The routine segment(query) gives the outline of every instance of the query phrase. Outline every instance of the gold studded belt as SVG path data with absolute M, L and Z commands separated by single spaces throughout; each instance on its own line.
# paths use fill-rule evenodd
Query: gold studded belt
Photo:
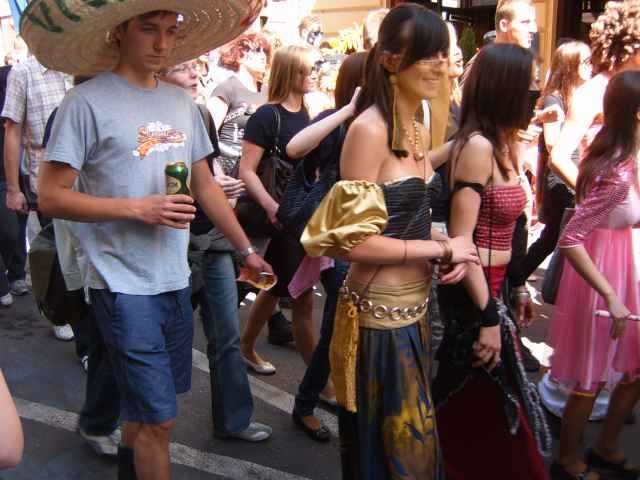
M 430 278 L 396 286 L 390 286 L 373 284 L 365 286 L 351 280 L 346 280 L 340 290 L 340 298 L 342 302 L 347 302 L 357 310 L 359 323 L 361 327 L 380 329 L 395 329 L 410 325 L 418 321 L 426 313 L 428 305 L 428 297 L 430 290 Z M 365 292 L 364 296 L 356 291 Z

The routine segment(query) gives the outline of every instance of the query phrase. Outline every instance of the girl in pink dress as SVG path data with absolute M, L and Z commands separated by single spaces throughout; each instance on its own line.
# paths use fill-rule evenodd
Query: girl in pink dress
M 553 479 L 596 479 L 600 477 L 589 472 L 589 468 L 604 474 L 616 474 L 620 478 L 635 479 L 640 472 L 628 465 L 617 441 L 624 423 L 640 397 L 640 324 L 628 320 L 629 313 L 640 314 L 640 272 L 637 257 L 640 253 L 638 246 L 634 249 L 632 228 L 640 226 L 640 189 L 637 160 L 640 122 L 640 71 L 627 71 L 611 78 L 604 97 L 604 124 L 587 151 L 587 155 L 581 163 L 577 186 L 578 207 L 575 214 L 562 234 L 559 245 L 570 264 L 564 270 L 558 294 L 554 319 L 551 331 L 551 342 L 554 349 L 551 376 L 572 389 L 563 418 L 558 461 L 551 466 Z M 604 387 L 614 388 L 603 429 L 595 446 L 586 454 L 586 468 L 579 458 L 579 442 L 597 394 Z M 609 310 L 612 319 L 596 317 L 595 310 Z

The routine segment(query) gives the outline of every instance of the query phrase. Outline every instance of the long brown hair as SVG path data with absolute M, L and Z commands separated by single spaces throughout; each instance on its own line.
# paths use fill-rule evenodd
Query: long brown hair
M 356 116 L 368 108 L 375 105 L 387 125 L 389 150 L 398 157 L 407 156 L 408 152 L 402 150 L 394 151 L 392 147 L 393 139 L 393 92 L 390 80 L 391 73 L 382 66 L 382 57 L 386 53 L 403 55 L 400 70 L 407 69 L 419 60 L 432 57 L 439 53 L 448 56 L 449 42 L 449 35 L 445 22 L 436 14 L 420 5 L 412 3 L 403 3 L 390 10 L 381 23 L 378 37 L 378 41 L 369 53 L 366 63 L 365 72 L 365 82 L 357 101 L 356 110 Z
M 365 68 L 365 64 L 367 56 L 367 52 L 358 52 L 350 55 L 344 60 L 340 67 L 336 83 L 335 96 L 335 108 L 339 109 L 349 104 L 357 87 L 363 85 Z
M 586 43 L 578 41 L 570 41 L 559 46 L 553 54 L 549 75 L 547 81 L 537 102 L 536 108 L 543 109 L 545 98 L 552 94 L 559 97 L 563 105 L 565 116 L 570 111 L 574 91 L 582 82 L 579 72 L 582 61 L 581 54 L 586 52 L 590 56 L 590 49 Z M 543 196 L 544 186 L 548 173 L 548 163 L 549 155 L 545 152 L 541 152 L 538 159 L 536 178 L 536 201 L 540 207 L 544 200 Z
M 296 84 L 300 81 L 300 76 L 310 70 L 311 66 L 311 61 L 310 50 L 304 47 L 296 46 L 287 46 L 276 50 L 273 60 L 270 73 L 268 89 L 268 99 L 269 103 L 279 104 L 284 102 L 294 89 Z
M 574 91 L 582 82 L 579 73 L 581 62 L 581 54 L 586 52 L 588 57 L 590 53 L 589 47 L 586 43 L 578 41 L 570 41 L 559 46 L 553 54 L 549 75 L 547 81 L 538 101 L 537 106 L 539 108 L 543 107 L 544 98 L 549 95 L 556 94 L 561 98 L 566 112 L 570 111 L 571 107 L 571 99 Z
M 638 123 L 638 113 L 640 109 L 640 71 L 626 71 L 616 75 L 610 80 L 605 93 L 603 105 L 604 119 L 604 124 L 587 150 L 587 154 L 580 164 L 576 190 L 577 203 L 581 201 L 592 187 L 598 176 L 606 174 L 620 165 L 630 161 L 635 161 L 635 154 L 637 150 L 637 141 L 636 134 Z
M 454 138 L 453 151 L 459 153 L 474 132 L 479 132 L 491 142 L 499 171 L 506 181 L 510 170 L 518 171 L 518 160 L 514 154 L 517 129 L 527 128 L 529 112 L 528 91 L 532 76 L 533 56 L 529 50 L 514 44 L 492 44 L 483 48 L 478 54 L 463 88 L 460 123 L 460 128 Z M 450 174 L 450 181 L 453 182 L 455 174 Z M 455 164 L 450 167 L 455 172 Z

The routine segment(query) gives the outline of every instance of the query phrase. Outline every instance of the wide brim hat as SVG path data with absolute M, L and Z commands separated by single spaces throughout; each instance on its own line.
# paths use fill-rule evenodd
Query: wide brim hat
M 145 13 L 162 10 L 175 12 L 180 15 L 178 38 L 176 46 L 168 60 L 169 67 L 197 57 L 232 40 L 248 28 L 258 16 L 263 6 L 263 0 L 31 0 L 21 17 L 21 34 L 32 52 L 41 64 L 48 68 L 74 75 L 93 75 L 100 72 L 111 70 L 117 65 L 119 58 L 119 48 L 112 35 L 114 29 L 127 20 Z

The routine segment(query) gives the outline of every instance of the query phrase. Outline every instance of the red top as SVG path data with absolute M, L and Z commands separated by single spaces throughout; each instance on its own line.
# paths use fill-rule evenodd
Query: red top
M 512 239 L 516 221 L 523 212 L 527 202 L 526 193 L 520 185 L 490 186 L 485 188 L 481 196 L 482 200 L 474 237 L 474 241 L 478 247 L 501 251 L 511 250 L 512 244 Z

